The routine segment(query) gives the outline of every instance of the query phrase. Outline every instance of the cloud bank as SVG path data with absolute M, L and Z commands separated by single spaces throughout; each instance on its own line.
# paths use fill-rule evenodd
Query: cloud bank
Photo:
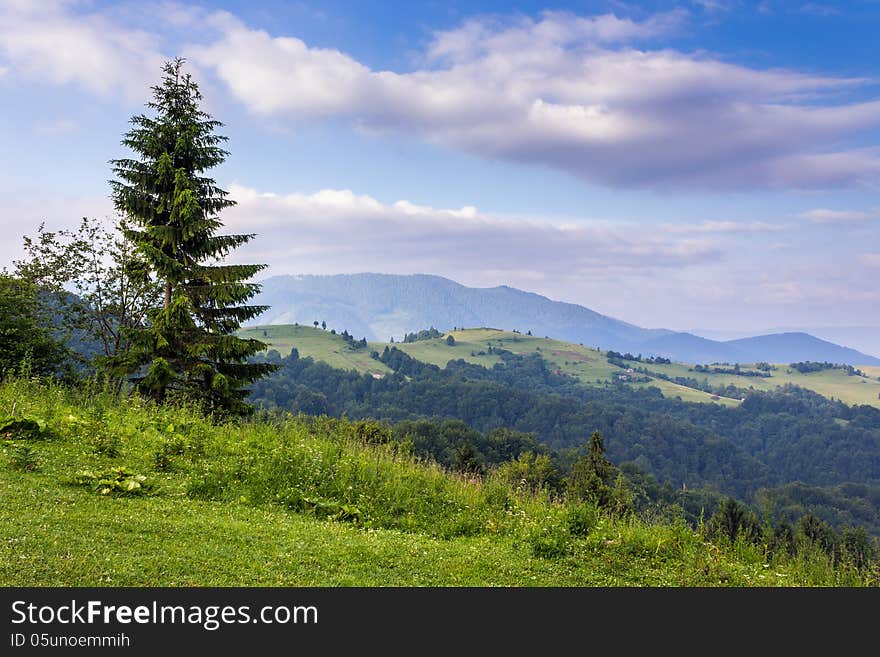
M 234 184 L 229 193 L 239 204 L 223 213 L 227 230 L 259 233 L 260 237 L 238 255 L 244 261 L 256 259 L 273 264 L 271 273 L 350 273 L 370 271 L 393 273 L 427 272 L 458 279 L 512 281 L 607 277 L 616 273 L 649 273 L 658 269 L 681 268 L 719 256 L 718 250 L 707 238 L 681 236 L 662 229 L 650 234 L 634 225 L 612 225 L 602 222 L 552 223 L 486 215 L 475 208 L 441 209 L 418 205 L 405 200 L 389 204 L 346 190 L 322 190 L 312 194 L 277 195 Z
M 69 0 L 0 0 L 0 70 L 51 84 L 75 84 L 99 95 L 108 95 L 119 92 L 131 99 L 142 99 L 149 93 L 148 86 L 153 83 L 164 59 L 159 50 L 160 38 L 156 33 L 123 25 L 111 15 L 99 12 L 75 13 L 78 4 Z
M 690 223 L 658 223 L 652 226 L 581 218 L 575 221 L 546 221 L 493 215 L 472 207 L 447 209 L 420 205 L 404 200 L 387 203 L 349 190 L 325 189 L 314 193 L 273 194 L 242 185 L 230 185 L 230 196 L 239 203 L 224 212 L 224 231 L 257 233 L 257 239 L 233 253 L 236 262 L 262 262 L 271 265 L 264 275 L 378 272 L 397 274 L 425 273 L 440 275 L 470 286 L 484 287 L 505 284 L 579 304 L 637 323 L 685 329 L 737 307 L 742 315 L 730 325 L 798 318 L 833 307 L 837 316 L 868 318 L 865 311 L 880 303 L 880 294 L 868 272 L 880 262 L 872 252 L 849 260 L 838 256 L 807 262 L 790 251 L 771 256 L 762 235 L 797 236 L 798 225 L 712 220 Z
M 875 185 L 880 181 L 880 148 L 869 141 L 880 124 L 880 99 L 864 96 L 869 80 L 742 66 L 705 52 L 684 52 L 659 45 L 661 40 L 688 29 L 690 14 L 682 9 L 633 20 L 611 14 L 584 16 L 549 10 L 535 18 L 495 16 L 472 18 L 454 29 L 434 33 L 411 71 L 375 70 L 340 50 L 314 47 L 294 35 L 275 35 L 249 26 L 231 13 L 172 3 L 148 4 L 140 11 L 126 5 L 101 8 L 72 0 L 0 0 L 0 77 L 21 76 L 54 84 L 75 84 L 97 94 L 121 93 L 131 98 L 143 99 L 164 59 L 161 46 L 169 33 L 179 40 L 176 46 L 205 72 L 213 72 L 230 94 L 256 116 L 296 120 L 344 119 L 360 129 L 379 134 L 401 134 L 486 158 L 558 169 L 590 183 L 618 187 L 719 190 L 764 188 L 807 189 Z
M 305 118 L 344 117 L 369 131 L 404 133 L 483 157 L 558 168 L 591 183 L 622 187 L 724 189 L 837 187 L 880 182 L 880 160 L 876 147 L 842 145 L 880 125 L 880 99 L 834 103 L 841 95 L 866 85 L 863 79 L 804 74 L 787 70 L 759 70 L 725 62 L 708 54 L 680 52 L 669 48 L 636 48 L 680 29 L 687 15 L 679 10 L 638 22 L 609 15 L 583 17 L 548 11 L 537 19 L 471 19 L 455 30 L 436 33 L 417 70 L 402 73 L 371 69 L 341 51 L 310 47 L 305 41 L 250 28 L 229 13 L 215 13 L 208 21 L 220 36 L 211 45 L 190 49 L 199 65 L 213 70 L 235 97 L 257 115 Z

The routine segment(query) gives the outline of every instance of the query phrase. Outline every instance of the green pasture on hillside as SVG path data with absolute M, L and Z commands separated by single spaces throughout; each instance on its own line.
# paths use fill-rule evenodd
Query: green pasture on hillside
M 330 418 L 291 417 L 271 423 L 260 421 L 216 425 L 192 411 L 119 398 L 108 392 L 75 390 L 23 381 L 0 384 L 0 415 L 32 421 L 33 430 L 4 435 L 0 457 L 0 586 L 779 586 L 874 585 L 871 574 L 833 565 L 823 552 L 808 550 L 793 557 L 769 555 L 751 543 L 717 544 L 679 520 L 649 522 L 629 516 L 617 517 L 588 505 L 572 503 L 512 487 L 492 473 L 478 480 L 453 474 L 399 451 L 394 444 L 375 445 L 359 440 L 356 424 Z
M 489 346 L 522 355 L 539 353 L 555 371 L 575 378 L 586 386 L 605 385 L 629 373 L 607 362 L 606 353 L 584 346 L 553 339 L 488 328 L 473 328 L 451 331 L 438 338 L 407 343 L 369 343 L 367 348 L 355 348 L 340 336 L 313 326 L 293 325 L 269 325 L 243 329 L 239 335 L 262 340 L 285 356 L 295 346 L 301 356 L 323 361 L 336 368 L 378 375 L 389 373 L 391 369 L 369 356 L 372 351 L 382 352 L 386 346 L 394 346 L 418 360 L 444 367 L 451 360 L 460 359 L 489 368 L 502 361 L 499 356 L 489 352 Z M 783 364 L 775 364 L 770 378 L 738 376 L 694 371 L 693 365 L 680 363 L 656 364 L 627 361 L 631 368 L 643 368 L 672 377 L 690 378 L 716 386 L 732 386 L 768 391 L 788 383 L 794 384 L 849 404 L 867 404 L 880 407 L 880 367 L 860 367 L 867 376 L 848 376 L 844 370 L 837 369 L 803 374 Z M 629 384 L 637 387 L 656 386 L 664 396 L 690 402 L 715 403 L 734 407 L 742 401 L 737 398 L 719 397 L 699 389 L 653 376 L 651 382 L 634 382 Z M 446 341 L 448 334 L 453 336 L 455 344 L 450 346 Z M 745 369 L 753 369 L 755 364 L 740 364 Z
M 296 348 L 301 358 L 310 357 L 317 361 L 322 361 L 334 368 L 378 375 L 389 373 L 390 369 L 369 355 L 374 346 L 364 348 L 356 347 L 349 343 L 339 334 L 334 334 L 327 330 L 301 325 L 268 325 L 242 329 L 238 334 L 242 337 L 257 339 L 268 344 L 283 356 L 289 355 L 292 348 Z

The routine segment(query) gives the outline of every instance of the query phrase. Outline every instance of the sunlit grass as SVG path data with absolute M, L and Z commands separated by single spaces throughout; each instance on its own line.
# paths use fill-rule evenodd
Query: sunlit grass
M 0 584 L 7 586 L 184 586 L 428 586 L 812 586 L 877 584 L 872 575 L 833 565 L 820 553 L 773 559 L 753 545 L 718 546 L 681 521 L 649 523 L 632 517 L 616 518 L 583 503 L 577 506 L 514 488 L 492 475 L 484 480 L 449 474 L 433 463 L 419 461 L 398 444 L 364 444 L 348 421 L 323 418 L 289 417 L 281 421 L 215 425 L 190 409 L 159 407 L 134 399 L 121 399 L 100 389 L 74 390 L 16 380 L 0 385 L 0 414 L 39 418 L 46 428 L 38 437 L 5 439 L 0 471 Z M 144 490 L 101 493 L 76 483 L 78 472 L 106 472 L 119 467 L 147 478 Z M 26 442 L 38 459 L 38 467 L 29 471 L 12 467 L 9 448 Z

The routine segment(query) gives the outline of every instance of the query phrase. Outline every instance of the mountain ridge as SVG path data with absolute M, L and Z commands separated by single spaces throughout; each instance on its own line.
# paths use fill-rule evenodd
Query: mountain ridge
M 600 313 L 578 304 L 553 300 L 542 295 L 505 285 L 487 288 L 468 287 L 444 277 L 428 274 L 401 275 L 374 273 L 329 275 L 281 275 L 264 279 L 254 303 L 271 307 L 247 325 L 327 322 L 329 326 L 372 341 L 402 340 L 405 334 L 432 327 L 445 331 L 458 327 L 490 326 L 555 338 L 602 349 L 660 356 L 686 362 L 785 362 L 813 360 L 855 365 L 880 365 L 880 359 L 804 333 L 776 334 L 723 341 L 708 339 L 686 332 L 641 327 Z

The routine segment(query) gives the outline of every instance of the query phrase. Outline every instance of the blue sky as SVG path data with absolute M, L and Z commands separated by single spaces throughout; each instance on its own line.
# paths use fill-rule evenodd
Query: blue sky
M 700 2 L 605 2 L 373 1 L 133 2 L 0 0 L 0 209 L 6 237 L 0 247 L 0 263 L 19 257 L 21 238 L 44 220 L 49 228 L 73 227 L 82 215 L 113 217 L 109 197 L 110 159 L 127 155 L 119 143 L 131 115 L 141 113 L 164 60 L 182 55 L 205 95 L 205 108 L 223 124 L 231 157 L 212 173 L 239 203 L 221 217 L 229 230 L 255 232 L 259 236 L 233 256 L 240 261 L 268 263 L 272 273 L 436 273 L 473 286 L 513 285 L 645 326 L 737 332 L 784 327 L 880 327 L 880 45 L 880 1 L 838 3 L 704 0 Z

